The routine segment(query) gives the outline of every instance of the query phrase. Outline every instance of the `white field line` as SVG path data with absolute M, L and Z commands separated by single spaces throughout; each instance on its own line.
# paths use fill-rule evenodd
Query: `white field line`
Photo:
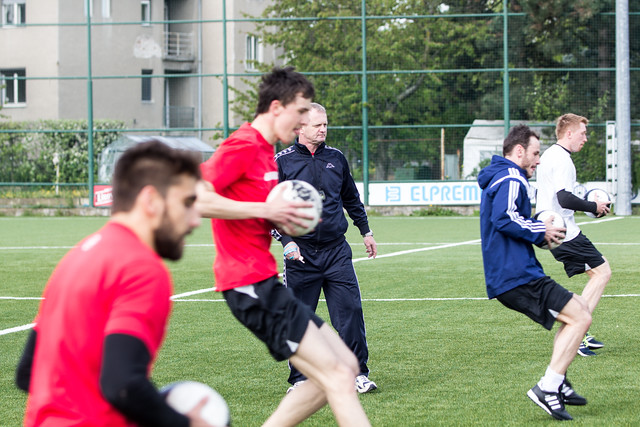
M 32 323 L 30 324 L 24 325 L 12 328 L 1 330 L 0 331 L 0 335 L 4 335 L 22 331 L 30 329 L 34 327 L 36 323 Z
M 395 253 L 399 255 L 427 250 L 441 249 L 454 246 L 479 243 L 479 239 L 471 241 L 456 243 L 446 244 L 434 242 L 432 243 L 426 242 L 422 242 L 378 243 L 378 246 L 393 245 L 430 245 L 432 244 L 443 245 L 438 247 L 418 249 L 407 252 Z M 18 247 L 14 246 L 12 247 L 0 247 L 0 250 L 22 250 L 45 249 L 70 249 L 75 246 L 36 246 Z M 577 223 L 578 226 L 583 225 L 595 224 L 619 220 L 620 220 L 626 217 L 613 217 L 596 220 Z M 186 247 L 215 247 L 215 244 L 187 244 Z M 377 258 L 380 258 L 390 256 L 397 256 L 394 254 L 379 255 Z M 638 245 L 639 243 L 621 243 L 621 245 Z M 271 246 L 278 246 L 281 244 L 274 242 Z M 364 260 L 367 258 L 355 260 L 353 262 Z M 352 246 L 356 246 L 359 244 L 352 244 Z M 597 243 L 600 244 L 608 244 L 606 243 Z
M 169 298 L 172 300 L 176 300 L 183 297 L 199 294 L 209 292 L 214 292 L 213 288 L 206 288 L 204 289 L 196 290 L 174 295 Z
M 582 225 L 596 224 L 600 223 L 613 221 L 620 220 L 626 217 L 619 217 L 615 217 L 599 219 L 600 220 L 582 222 L 575 224 L 579 226 Z
M 412 301 L 416 302 L 425 301 L 490 301 L 485 297 L 461 297 L 439 298 L 382 298 L 362 299 L 363 302 L 408 302 Z M 177 302 L 224 302 L 224 299 L 175 299 L 186 294 L 194 294 L 212 291 L 210 288 L 181 294 L 174 295 L 171 299 Z M 34 327 L 35 323 L 28 324 L 2 330 L 0 330 L 0 336 L 22 331 L 30 329 Z M 623 294 L 619 295 L 603 295 L 602 298 L 617 298 L 640 297 L 640 294 Z M 1 299 L 11 299 L 6 296 Z M 327 301 L 324 299 L 320 299 L 320 301 Z M 18 298 L 10 298 L 14 300 Z
M 399 256 L 414 253 L 433 250 L 442 249 L 459 246 L 475 244 L 480 243 L 480 239 L 477 239 L 468 241 L 455 243 L 445 244 L 438 246 L 433 246 L 424 248 L 420 248 L 402 251 L 379 255 L 375 259 L 390 257 Z M 353 264 L 360 261 L 373 260 L 373 258 L 368 258 L 365 257 L 353 259 Z
M 424 298 L 363 298 L 362 302 L 406 302 L 415 301 L 419 302 L 424 301 L 489 301 L 488 297 L 426 297 Z M 198 299 L 182 299 L 174 300 L 177 302 L 226 302 L 223 298 L 212 299 L 200 298 Z M 621 294 L 617 295 L 614 294 L 610 295 L 602 295 L 602 298 L 619 298 L 640 297 L 640 294 Z M 326 302 L 322 297 L 319 301 Z M 211 288 L 205 291 L 212 291 Z
M 476 239 L 463 242 L 444 244 L 441 245 L 396 252 L 387 254 L 378 255 L 377 258 L 381 258 L 404 255 L 414 253 L 442 249 L 459 246 L 476 244 L 480 243 L 480 239 Z M 409 298 L 387 299 L 363 299 L 363 302 L 389 302 L 412 301 L 440 301 L 463 300 L 487 300 L 487 298 L 465 297 L 457 298 Z M 180 299 L 184 297 L 213 291 L 213 288 L 207 288 L 174 295 L 170 298 L 175 301 L 186 302 L 210 302 L 225 301 L 222 299 Z M 0 335 L 26 330 L 31 328 L 36 324 L 29 324 L 3 330 L 0 330 Z M 621 219 L 624 217 L 618 217 L 577 224 L 579 225 L 597 223 Z M 638 294 L 628 294 L 626 295 L 603 295 L 603 297 L 638 297 Z M 354 263 L 361 261 L 372 260 L 369 258 L 364 257 L 353 259 Z M 0 299 L 41 299 L 39 298 L 22 298 L 0 297 Z M 195 246 L 209 246 L 207 245 L 192 245 Z M 15 248 L 19 250 L 24 248 Z

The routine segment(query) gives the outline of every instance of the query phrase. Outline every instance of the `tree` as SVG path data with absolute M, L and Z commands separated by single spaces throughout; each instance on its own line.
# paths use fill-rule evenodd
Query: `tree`
M 376 73 L 367 75 L 369 125 L 381 127 L 370 132 L 371 166 L 375 179 L 389 179 L 394 168 L 416 159 L 439 158 L 439 129 L 391 128 L 397 125 L 463 123 L 473 116 L 472 103 L 451 103 L 450 99 L 477 99 L 477 79 L 470 73 L 438 74 L 423 71 L 457 69 L 477 65 L 477 43 L 478 39 L 494 37 L 488 31 L 487 18 L 440 19 L 436 18 L 383 18 L 368 20 L 366 25 L 367 43 L 367 68 Z M 335 0 L 299 2 L 294 0 L 275 1 L 265 12 L 265 18 L 290 18 L 313 17 L 318 19 L 262 22 L 258 27 L 258 33 L 265 42 L 283 49 L 285 61 L 303 72 L 334 72 L 343 74 L 311 76 L 316 88 L 316 100 L 328 108 L 330 124 L 334 126 L 356 126 L 362 124 L 362 69 L 361 2 Z M 367 14 L 371 16 L 414 16 L 416 11 L 431 15 L 441 15 L 441 1 L 408 0 L 404 2 L 377 0 L 367 2 Z M 340 132 L 341 140 L 330 137 L 333 145 L 337 145 L 351 158 L 361 158 L 362 138 L 360 131 Z M 406 150 L 409 142 L 413 149 Z M 459 144 L 463 139 L 458 135 Z M 439 162 L 434 166 L 439 170 Z
M 439 125 L 455 125 L 446 131 L 451 150 L 460 149 L 467 129 L 463 126 L 477 118 L 502 120 L 504 107 L 503 86 L 503 2 L 498 0 L 454 0 L 444 3 L 440 0 L 368 0 L 366 4 L 366 52 L 368 111 L 370 164 L 373 180 L 393 179 L 396 168 L 411 166 L 430 170 L 433 177 L 439 177 Z M 614 116 L 612 71 L 577 71 L 576 68 L 614 67 L 614 17 L 603 12 L 612 10 L 613 0 L 511 0 L 508 11 L 523 14 L 509 16 L 508 53 L 509 67 L 520 69 L 510 74 L 509 110 L 511 119 L 528 120 L 536 122 L 552 121 L 559 115 L 569 111 L 603 121 Z M 362 124 L 362 91 L 363 83 L 361 2 L 353 0 L 278 0 L 266 9 L 262 17 L 271 19 L 257 24 L 257 34 L 265 43 L 278 47 L 284 53 L 281 60 L 310 75 L 317 89 L 316 100 L 328 108 L 330 125 L 346 128 L 331 131 L 330 143 L 342 149 L 355 166 L 362 157 L 362 131 L 351 129 Z M 245 107 L 255 105 L 255 91 L 237 97 L 236 111 L 250 111 Z M 640 55 L 633 50 L 640 42 L 632 40 L 632 59 L 640 61 Z M 640 29 L 640 19 L 630 29 Z M 493 72 L 478 71 L 488 68 L 501 70 Z M 272 65 L 263 65 L 264 72 Z

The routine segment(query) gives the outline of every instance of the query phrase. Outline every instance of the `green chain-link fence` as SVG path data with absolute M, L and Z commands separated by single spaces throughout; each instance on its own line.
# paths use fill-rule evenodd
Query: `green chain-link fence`
M 518 0 L 507 3 L 477 0 L 435 1 L 279 1 L 263 3 L 264 11 L 251 10 L 252 3 L 221 1 L 149 2 L 151 10 L 139 20 L 118 13 L 115 1 L 108 20 L 94 10 L 92 19 L 79 10 L 64 22 L 26 20 L 12 28 L 0 27 L 0 43 L 11 31 L 53 29 L 59 33 L 59 72 L 52 76 L 31 67 L 24 75 L 7 73 L 16 67 L 0 59 L 6 98 L 17 102 L 21 88 L 27 95 L 25 109 L 31 108 L 42 85 L 58 85 L 58 118 L 85 121 L 71 126 L 65 121 L 15 121 L 20 105 L 5 105 L 0 120 L 0 181 L 4 187 L 54 182 L 53 150 L 59 151 L 65 166 L 57 181 L 92 186 L 97 177 L 96 162 L 105 143 L 124 133 L 197 136 L 214 146 L 253 114 L 258 77 L 276 64 L 287 64 L 308 75 L 317 88 L 316 100 L 328 108 L 330 145 L 342 150 L 350 161 L 354 177 L 362 182 L 472 179 L 471 168 L 464 164 L 465 138 L 473 126 L 506 129 L 517 120 L 541 127 L 547 141 L 553 141 L 553 120 L 562 113 L 573 112 L 590 118 L 590 145 L 575 156 L 579 181 L 605 181 L 605 122 L 615 119 L 616 42 L 614 1 L 587 2 Z M 634 1 L 629 14 L 630 100 L 637 99 L 640 84 L 640 5 Z M 129 72 L 130 52 L 115 42 L 129 35 L 139 73 Z M 637 140 L 640 106 L 631 102 L 632 140 Z M 635 189 L 640 175 L 640 154 L 635 145 L 631 155 Z M 69 169 L 71 156 L 80 157 L 82 173 Z M 144 103 L 133 107 L 125 94 L 133 91 Z M 162 4 L 166 13 L 152 14 Z M 74 61 L 77 67 L 64 67 Z

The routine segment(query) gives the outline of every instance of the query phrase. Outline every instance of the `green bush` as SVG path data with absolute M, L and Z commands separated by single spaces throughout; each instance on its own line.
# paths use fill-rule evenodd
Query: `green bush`
M 439 206 L 430 206 L 430 207 L 413 211 L 410 216 L 420 217 L 431 216 L 458 216 L 459 214 L 452 210 Z
M 0 122 L 0 130 L 9 130 L 0 134 L 0 182 L 56 182 L 56 169 L 53 162 L 54 154 L 58 152 L 59 162 L 59 183 L 80 183 L 89 181 L 88 166 L 88 126 L 86 120 L 44 120 L 35 122 Z M 94 179 L 97 179 L 97 166 L 99 157 L 104 148 L 117 139 L 125 125 L 123 121 L 99 120 L 94 122 L 93 145 Z

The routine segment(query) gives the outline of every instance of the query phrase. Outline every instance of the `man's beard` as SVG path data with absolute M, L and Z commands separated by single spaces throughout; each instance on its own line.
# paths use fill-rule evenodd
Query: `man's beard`
M 165 211 L 160 227 L 154 231 L 154 242 L 156 251 L 160 257 L 172 260 L 178 260 L 182 257 L 184 245 L 183 240 L 184 236 L 175 236 L 173 227 Z

